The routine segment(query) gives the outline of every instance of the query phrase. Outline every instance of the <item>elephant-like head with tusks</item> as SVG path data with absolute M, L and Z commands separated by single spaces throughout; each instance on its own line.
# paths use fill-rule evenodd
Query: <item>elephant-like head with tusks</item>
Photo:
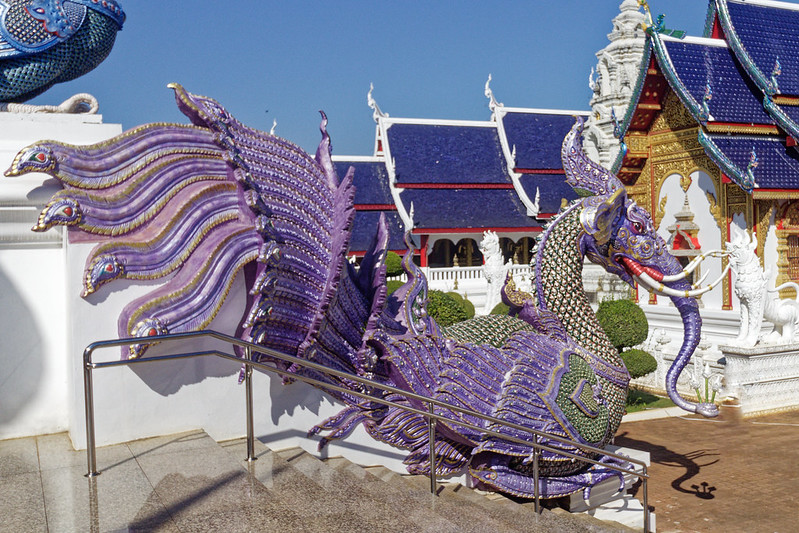
M 568 182 L 580 194 L 588 196 L 581 201 L 583 208 L 579 219 L 583 228 L 580 246 L 585 257 L 634 286 L 635 282 L 650 292 L 670 297 L 683 322 L 684 338 L 677 355 L 666 376 L 666 389 L 671 400 L 684 410 L 710 417 L 718 416 L 718 407 L 711 403 L 694 403 L 687 401 L 678 394 L 676 389 L 678 377 L 690 360 L 699 342 L 702 322 L 696 297 L 709 291 L 721 282 L 729 270 L 729 265 L 715 281 L 702 288 L 703 279 L 692 285 L 689 276 L 705 258 L 725 255 L 724 251 L 714 250 L 700 255 L 685 267 L 669 251 L 667 245 L 657 232 L 650 215 L 627 196 L 625 188 L 617 177 L 584 155 L 580 138 L 582 131 L 582 118 L 577 123 L 563 142 L 563 159 Z

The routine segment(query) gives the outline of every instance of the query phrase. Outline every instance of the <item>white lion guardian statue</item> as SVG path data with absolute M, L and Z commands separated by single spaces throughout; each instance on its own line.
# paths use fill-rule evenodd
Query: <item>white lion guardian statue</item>
M 761 340 L 769 343 L 792 344 L 795 340 L 796 325 L 799 320 L 799 284 L 788 282 L 776 287 L 770 287 L 770 270 L 763 270 L 755 253 L 756 241 L 750 237 L 739 233 L 735 235 L 731 242 L 725 244 L 731 266 L 736 273 L 734 290 L 741 303 L 741 327 L 734 344 L 743 347 L 753 347 L 759 342 L 763 318 L 774 325 L 774 331 L 766 338 Z M 788 287 L 796 289 L 796 299 L 780 299 L 778 291 Z

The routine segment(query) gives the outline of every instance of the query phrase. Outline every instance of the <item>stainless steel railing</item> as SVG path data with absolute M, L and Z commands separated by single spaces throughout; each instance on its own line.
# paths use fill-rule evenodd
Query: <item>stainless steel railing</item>
M 435 427 L 437 421 L 447 422 L 508 441 L 530 446 L 533 450 L 530 458 L 533 464 L 534 500 L 535 511 L 540 513 L 539 459 L 541 452 L 545 451 L 579 461 L 602 466 L 620 473 L 636 476 L 642 481 L 642 489 L 644 520 L 644 532 L 649 532 L 650 516 L 648 501 L 648 480 L 647 465 L 641 461 L 516 424 L 432 398 L 423 396 L 394 387 L 259 346 L 219 332 L 207 330 L 195 332 L 163 335 L 142 338 L 129 338 L 94 342 L 84 349 L 84 385 L 86 424 L 88 477 L 101 475 L 97 469 L 94 410 L 93 370 L 97 369 L 142 364 L 156 361 L 184 359 L 208 356 L 220 357 L 244 365 L 244 378 L 246 402 L 247 462 L 256 460 L 254 449 L 253 399 L 252 390 L 252 369 L 256 368 L 311 384 L 327 390 L 333 390 L 401 409 L 422 416 L 428 420 L 430 465 L 430 487 L 433 494 L 437 492 L 435 442 Z M 196 338 L 215 339 L 244 349 L 245 358 L 215 350 L 209 350 L 104 362 L 92 362 L 92 356 L 96 350 L 103 348 L 184 340 Z M 399 394 L 427 405 L 426 411 L 322 381 L 281 370 L 273 366 L 253 360 L 253 353 L 259 353 L 270 357 L 316 370 L 325 374 L 342 378 L 388 392 Z M 532 441 L 486 429 L 433 412 L 435 405 L 508 428 L 519 430 L 532 435 Z M 640 472 L 575 454 L 567 450 L 540 443 L 542 438 L 579 449 L 584 452 L 607 456 L 639 466 Z

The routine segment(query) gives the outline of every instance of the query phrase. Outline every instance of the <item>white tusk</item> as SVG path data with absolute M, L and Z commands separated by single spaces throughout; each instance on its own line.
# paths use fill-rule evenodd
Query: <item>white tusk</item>
M 706 272 L 697 282 L 692 285 L 692 289 L 694 289 L 699 288 L 704 281 L 708 276 L 710 272 Z
M 698 256 L 689 263 L 680 273 L 668 276 L 664 276 L 662 280 L 663 282 L 668 283 L 680 280 L 685 278 L 698 267 L 703 260 L 709 257 L 721 257 L 729 254 L 730 253 L 722 250 L 711 250 Z
M 647 273 L 642 273 L 638 276 L 634 276 L 636 280 L 649 290 L 658 294 L 677 297 L 696 297 L 710 291 L 722 281 L 729 271 L 731 265 L 728 264 L 719 278 L 709 285 L 700 289 L 694 289 L 686 291 L 681 291 L 670 288 L 652 278 Z

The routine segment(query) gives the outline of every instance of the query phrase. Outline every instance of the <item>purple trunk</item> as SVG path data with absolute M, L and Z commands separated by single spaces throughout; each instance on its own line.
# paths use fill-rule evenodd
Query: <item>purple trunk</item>
M 687 411 L 700 414 L 706 417 L 714 417 L 718 415 L 718 407 L 711 403 L 694 403 L 686 401 L 677 393 L 677 382 L 680 375 L 689 362 L 699 342 L 702 323 L 696 299 L 692 297 L 670 297 L 679 312 L 682 320 L 684 331 L 684 337 L 683 342 L 675 359 L 667 372 L 666 379 L 666 389 L 670 399 L 678 406 Z M 686 280 L 680 280 L 669 285 L 671 289 L 687 291 L 691 289 L 691 283 Z M 675 258 L 676 268 L 667 269 L 669 274 L 679 272 L 681 267 Z

